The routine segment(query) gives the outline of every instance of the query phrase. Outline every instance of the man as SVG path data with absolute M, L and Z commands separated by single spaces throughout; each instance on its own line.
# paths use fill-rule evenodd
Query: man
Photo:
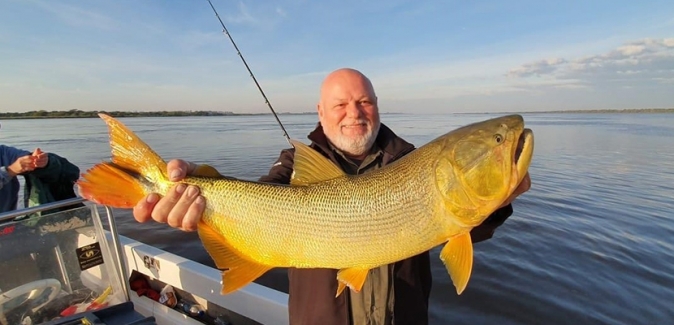
M 0 145 L 0 213 L 11 211 L 17 209 L 18 196 L 20 185 L 16 176 L 30 172 L 45 167 L 49 161 L 47 153 L 43 152 L 38 148 L 33 152 L 31 152 L 8 146 Z
M 428 303 L 432 281 L 431 277 L 429 252 L 421 254 L 396 263 L 371 270 L 360 293 L 347 290 L 335 299 L 337 287 L 336 270 L 328 269 L 289 269 L 289 315 L 291 324 L 397 324 L 428 324 Z M 379 168 L 400 158 L 413 150 L 414 146 L 398 137 L 388 128 L 380 123 L 376 96 L 371 81 L 358 71 L 351 69 L 339 69 L 329 74 L 323 82 L 317 107 L 320 123 L 308 137 L 312 142 L 310 146 L 331 160 L 349 174 L 360 174 Z M 160 200 L 158 194 L 150 194 L 134 208 L 134 216 L 140 223 L 153 219 L 187 231 L 194 231 L 204 209 L 205 199 L 199 195 L 198 187 L 177 185 Z M 530 188 L 528 175 L 512 197 L 486 221 L 472 232 L 474 242 L 490 238 L 494 229 L 504 222 L 512 212 L 510 201 Z M 288 149 L 282 151 L 280 156 L 267 175 L 260 178 L 261 182 L 289 183 L 292 171 L 294 150 Z M 200 166 L 180 160 L 174 160 L 168 163 L 168 170 L 173 180 L 180 180 L 188 174 L 215 174 L 214 170 L 207 166 Z

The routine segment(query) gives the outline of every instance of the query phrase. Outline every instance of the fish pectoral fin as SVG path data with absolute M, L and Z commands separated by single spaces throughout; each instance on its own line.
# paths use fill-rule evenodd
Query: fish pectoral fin
M 218 269 L 223 270 L 222 277 L 222 294 L 227 294 L 237 290 L 253 281 L 272 268 L 269 266 L 260 264 L 245 257 L 229 244 L 226 239 L 212 228 L 201 221 L 198 226 L 198 233 L 203 243 L 206 250 L 214 261 Z
M 337 274 L 338 286 L 336 297 L 340 295 L 345 288 L 347 286 L 356 292 L 360 292 L 369 272 L 369 269 L 355 268 L 340 269 Z
M 295 140 L 289 140 L 295 149 L 293 165 L 293 172 L 291 178 L 290 185 L 295 186 L 306 186 L 310 184 L 332 179 L 346 175 L 343 171 L 331 161 L 302 142 Z
M 463 292 L 466 287 L 471 274 L 473 261 L 473 248 L 470 233 L 466 233 L 450 238 L 449 240 L 440 253 L 440 258 L 444 264 L 452 280 L 459 295 Z

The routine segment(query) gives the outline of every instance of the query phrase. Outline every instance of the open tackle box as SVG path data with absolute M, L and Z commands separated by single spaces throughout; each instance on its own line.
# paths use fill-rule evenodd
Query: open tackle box
M 121 251 L 111 210 L 76 198 L 0 214 L 0 325 L 30 325 L 37 324 L 60 325 L 72 324 L 141 325 L 157 324 L 153 317 L 145 317 L 134 310 L 133 304 L 130 300 L 126 273 L 122 263 Z M 107 232 L 104 227 L 98 210 L 104 210 L 108 216 Z

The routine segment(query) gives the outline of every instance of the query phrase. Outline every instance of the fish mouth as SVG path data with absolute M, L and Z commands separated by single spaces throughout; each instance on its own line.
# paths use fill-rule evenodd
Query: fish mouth
M 517 163 L 521 155 L 522 151 L 523 148 L 526 141 L 525 131 L 523 131 L 519 136 L 517 145 L 514 158 L 514 162 Z
M 521 181 L 529 166 L 533 152 L 533 133 L 531 129 L 523 129 L 522 133 L 519 135 L 517 146 L 515 150 L 514 161 L 516 167 L 518 179 Z

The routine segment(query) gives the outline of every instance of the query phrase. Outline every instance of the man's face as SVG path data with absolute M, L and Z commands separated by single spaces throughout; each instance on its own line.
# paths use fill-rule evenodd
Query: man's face
M 354 156 L 360 156 L 368 153 L 376 138 L 379 128 L 380 122 L 376 97 L 369 81 L 360 74 L 349 71 L 341 71 L 332 74 L 326 78 L 321 91 L 321 100 L 318 106 L 319 119 L 325 134 L 331 143 L 346 154 Z

